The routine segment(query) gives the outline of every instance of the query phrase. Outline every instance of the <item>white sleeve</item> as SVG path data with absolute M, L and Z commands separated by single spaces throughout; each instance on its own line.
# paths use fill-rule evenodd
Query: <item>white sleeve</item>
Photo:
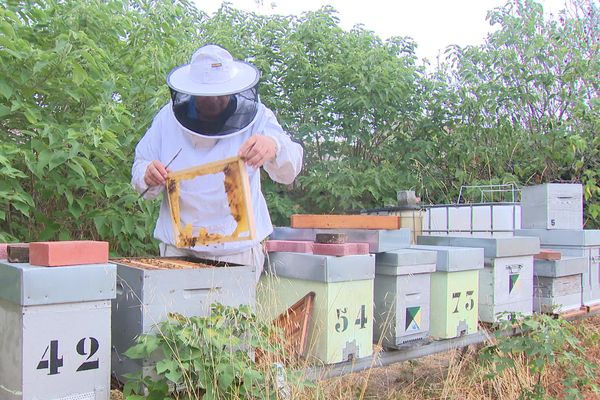
M 135 156 L 132 168 L 132 178 L 131 183 L 134 189 L 139 193 L 144 192 L 148 187 L 144 179 L 145 173 L 148 166 L 152 161 L 160 159 L 160 123 L 158 122 L 159 116 L 156 116 L 151 126 L 136 146 L 135 151 Z M 156 185 L 148 190 L 143 197 L 146 199 L 152 199 L 156 197 L 162 192 L 164 185 Z
M 264 120 L 262 124 L 262 132 L 258 132 L 270 137 L 274 139 L 277 145 L 276 156 L 273 160 L 266 162 L 263 167 L 270 177 L 274 181 L 284 184 L 291 184 L 302 169 L 303 152 L 303 148 L 300 144 L 293 141 L 290 138 L 283 130 L 272 111 L 265 108 Z

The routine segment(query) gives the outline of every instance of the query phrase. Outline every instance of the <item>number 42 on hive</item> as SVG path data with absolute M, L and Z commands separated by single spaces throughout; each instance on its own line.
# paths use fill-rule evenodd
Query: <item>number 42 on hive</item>
M 99 343 L 97 339 L 93 337 L 86 337 L 79 340 L 76 345 L 75 349 L 82 359 L 75 372 L 91 370 L 99 368 L 99 358 L 97 357 L 93 358 L 99 349 Z M 62 368 L 64 363 L 63 356 L 60 351 L 59 340 L 51 340 L 45 349 L 42 356 L 37 365 L 37 370 L 48 370 L 48 375 L 55 375 L 60 374 L 59 368 Z

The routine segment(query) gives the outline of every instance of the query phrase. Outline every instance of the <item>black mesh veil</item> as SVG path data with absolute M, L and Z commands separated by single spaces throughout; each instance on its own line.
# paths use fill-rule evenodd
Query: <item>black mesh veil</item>
M 179 92 L 170 87 L 171 93 L 173 112 L 177 120 L 183 127 L 192 132 L 201 136 L 216 137 L 224 137 L 236 134 L 250 126 L 256 118 L 258 107 L 258 93 L 257 84 L 255 86 L 242 92 L 218 97 L 226 104 L 224 109 L 216 116 L 209 118 L 202 116 L 206 114 L 202 110 L 202 101 L 207 99 L 196 99 L 202 97 Z

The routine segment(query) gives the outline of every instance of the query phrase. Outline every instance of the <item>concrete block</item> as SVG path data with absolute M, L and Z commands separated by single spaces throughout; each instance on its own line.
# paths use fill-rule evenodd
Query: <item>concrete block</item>
M 335 244 L 313 243 L 313 253 L 320 255 L 342 256 L 355 255 L 362 255 L 369 254 L 369 243 L 349 243 Z
M 17 244 L 9 244 L 7 247 L 7 258 L 8 262 L 13 263 L 29 263 L 29 243 L 19 243 Z
M 303 241 L 281 240 L 269 240 L 265 242 L 266 252 L 285 252 L 308 253 L 313 253 L 313 241 Z

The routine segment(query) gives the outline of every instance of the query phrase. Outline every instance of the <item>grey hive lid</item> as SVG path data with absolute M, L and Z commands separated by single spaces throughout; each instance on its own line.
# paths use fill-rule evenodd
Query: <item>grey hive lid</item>
M 582 274 L 588 270 L 588 257 L 563 257 L 559 260 L 534 260 L 534 275 L 546 277 L 559 277 Z
M 370 254 L 366 255 L 354 255 L 339 257 L 333 256 L 317 255 L 305 253 L 279 252 L 272 252 L 269 256 L 265 263 L 265 270 L 274 275 L 281 277 L 330 283 L 339 282 L 374 279 L 375 271 L 375 256 Z
M 376 256 L 376 265 L 399 266 L 410 266 L 428 264 L 435 264 L 437 259 L 437 255 L 436 251 L 408 248 L 379 253 Z
M 517 256 L 531 255 L 538 254 L 540 250 L 540 242 L 537 237 L 525 236 L 521 236 L 497 238 L 466 237 L 450 236 L 419 236 L 416 241 L 420 245 L 435 245 L 480 248 L 484 248 L 484 254 L 486 258 L 493 258 Z
M 369 243 L 369 253 L 376 253 L 400 249 L 409 247 L 411 243 L 411 231 L 407 228 L 403 228 L 395 230 L 379 230 L 357 229 L 315 229 L 303 228 L 275 227 L 269 239 L 278 240 L 289 240 L 296 241 L 301 240 L 310 241 L 314 241 L 317 233 L 344 233 L 347 237 L 347 242 Z
M 582 247 L 600 246 L 600 230 L 588 230 L 570 229 L 566 230 L 528 229 L 523 229 L 519 230 L 515 230 L 515 236 L 530 236 L 539 237 L 541 245 L 579 246 Z
M 112 264 L 95 264 L 55 267 L 32 266 L 28 263 L 8 263 L 0 262 L 0 298 L 22 306 L 68 303 L 75 303 L 87 301 L 95 301 L 113 299 L 116 295 L 116 266 Z
M 478 269 L 483 269 L 484 265 L 484 252 L 483 248 L 470 248 L 464 247 L 442 246 L 420 245 L 414 245 L 409 248 L 414 249 L 436 251 L 437 255 L 436 266 L 436 271 L 453 272 Z

